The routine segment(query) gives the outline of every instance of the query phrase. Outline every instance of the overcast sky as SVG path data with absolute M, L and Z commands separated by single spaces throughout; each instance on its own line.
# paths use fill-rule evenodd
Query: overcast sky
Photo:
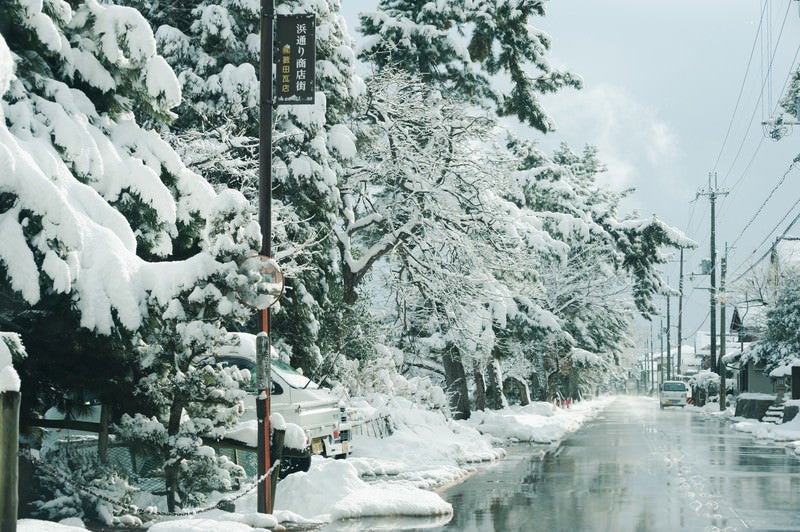
M 688 279 L 688 272 L 699 272 L 699 262 L 709 255 L 710 205 L 707 197 L 696 198 L 698 192 L 708 191 L 710 171 L 717 173 L 720 192 L 730 192 L 717 200 L 717 251 L 722 256 L 726 242 L 735 247 L 729 252 L 728 271 L 730 280 L 761 256 L 800 212 L 800 206 L 791 208 L 800 198 L 800 170 L 793 170 L 781 181 L 800 149 L 800 126 L 777 142 L 764 136 L 762 122 L 772 116 L 800 46 L 800 3 L 796 0 L 551 0 L 546 4 L 547 14 L 533 24 L 552 36 L 551 63 L 583 77 L 583 91 L 568 90 L 543 98 L 547 109 L 558 125 L 558 132 L 545 136 L 529 131 L 546 149 L 565 141 L 577 150 L 586 144 L 598 145 L 600 158 L 609 166 L 605 181 L 616 188 L 636 188 L 624 207 L 628 212 L 636 208 L 643 217 L 654 213 L 701 244 L 698 249 L 685 254 L 684 343 L 692 344 L 695 329 L 708 330 L 708 276 Z M 375 1 L 341 0 L 351 33 L 358 38 L 356 13 L 374 8 Z M 678 287 L 677 257 L 666 272 L 673 287 Z M 672 300 L 672 345 L 676 343 L 677 299 Z M 790 234 L 800 236 L 800 221 Z

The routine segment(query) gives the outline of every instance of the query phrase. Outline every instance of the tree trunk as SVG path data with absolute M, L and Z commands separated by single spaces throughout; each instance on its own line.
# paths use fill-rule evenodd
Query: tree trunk
M 177 497 L 179 486 L 179 480 L 180 462 L 178 457 L 172 457 L 168 444 L 164 449 L 165 461 L 169 462 L 165 467 L 165 481 L 168 512 L 176 512 Z M 181 415 L 183 410 L 183 403 L 178 401 L 174 401 L 171 406 L 168 424 L 168 436 L 172 437 L 177 435 L 179 431 Z
M 476 386 L 475 405 L 475 409 L 482 411 L 486 409 L 486 387 L 483 375 L 480 367 L 477 361 L 473 361 L 473 378 Z
M 560 383 L 563 379 L 560 365 L 558 355 L 552 355 L 549 359 L 550 363 L 545 366 L 548 370 L 547 375 L 547 396 L 546 400 L 550 401 L 551 400 L 556 399 L 561 392 L 560 387 Z
M 530 394 L 531 392 L 531 399 L 540 401 L 545 400 L 546 396 L 545 385 L 546 379 L 543 367 L 540 365 L 535 365 L 535 369 L 529 376 L 528 380 L 531 384 Z
M 107 461 L 107 454 L 109 438 L 109 429 L 111 413 L 110 406 L 105 402 L 101 405 L 100 426 L 100 431 L 98 434 L 98 457 L 101 463 L 105 464 Z
M 505 406 L 505 402 L 501 386 L 502 380 L 499 365 L 496 360 L 491 360 L 488 366 L 488 371 L 487 396 L 486 400 L 488 408 L 495 410 L 501 409 Z
M 511 397 L 519 400 L 520 406 L 526 406 L 530 404 L 530 390 L 526 383 L 515 377 L 509 377 L 503 381 L 503 392 L 507 399 Z
M 18 488 L 19 462 L 18 454 L 19 430 L 19 417 L 21 394 L 17 391 L 0 392 L 0 424 L 3 428 L 0 438 L 0 531 L 15 531 L 17 523 L 19 494 Z
M 454 419 L 460 420 L 467 419 L 471 416 L 467 386 L 464 367 L 458 350 L 452 346 L 448 346 L 442 356 L 442 360 L 445 371 L 445 376 L 450 406 Z
M 531 401 L 530 391 L 528 386 L 524 383 L 520 382 L 519 384 L 520 390 L 520 405 L 525 406 L 529 405 Z
M 360 280 L 352 271 L 347 264 L 343 261 L 342 266 L 343 288 L 343 299 L 346 305 L 351 306 L 355 304 L 358 298 L 357 286 L 358 286 Z

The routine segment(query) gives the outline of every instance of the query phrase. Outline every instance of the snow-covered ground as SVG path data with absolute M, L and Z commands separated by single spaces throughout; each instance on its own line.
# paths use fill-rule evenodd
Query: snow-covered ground
M 273 528 L 279 523 L 312 523 L 370 516 L 447 516 L 453 508 L 436 493 L 436 489 L 463 478 L 483 463 L 504 458 L 510 443 L 528 441 L 546 444 L 555 443 L 579 427 L 613 399 L 605 398 L 574 403 L 567 409 L 539 402 L 524 407 L 514 406 L 498 411 L 476 411 L 468 421 L 448 421 L 442 413 L 424 409 L 405 399 L 384 397 L 354 405 L 369 417 L 372 408 L 391 417 L 396 429 L 389 437 L 354 436 L 352 454 L 346 461 L 314 457 L 309 472 L 292 474 L 278 484 L 273 515 L 256 514 L 256 491 L 237 500 L 235 514 L 216 510 L 199 514 L 194 518 L 159 522 L 149 527 L 152 532 L 176 532 L 213 531 L 236 532 Z M 40 520 L 23 519 L 18 522 L 18 532 L 29 532 L 86 530 L 80 520 L 67 520 L 59 524 Z
M 729 407 L 724 411 L 719 411 L 719 403 L 709 403 L 702 407 L 689 406 L 685 409 L 701 412 L 708 415 L 719 416 L 727 419 L 731 422 L 734 429 L 752 434 L 755 438 L 775 442 L 784 446 L 789 450 L 800 456 L 800 414 L 789 422 L 777 425 L 769 422 L 762 422 L 758 420 L 735 416 L 733 407 Z M 784 406 L 800 406 L 800 400 L 786 400 Z M 774 399 L 775 395 L 764 394 L 764 398 Z M 757 394 L 749 394 L 752 398 Z
M 780 442 L 800 456 L 800 414 L 789 422 L 778 425 L 771 423 L 760 422 L 757 420 L 738 417 L 732 417 L 735 429 L 753 434 L 756 438 Z M 785 402 L 785 406 L 796 406 L 800 407 L 800 400 L 789 400 Z
M 510 443 L 518 441 L 532 441 L 545 444 L 556 443 L 604 408 L 614 398 L 605 398 L 571 404 L 570 408 L 561 408 L 545 403 L 535 403 L 525 407 L 514 406 L 498 411 L 474 412 L 468 421 L 449 421 L 440 413 L 426 410 L 402 398 L 387 398 L 376 408 L 373 403 L 356 405 L 363 413 L 372 408 L 389 415 L 397 427 L 393 434 L 384 438 L 355 436 L 352 455 L 345 461 L 314 457 L 309 472 L 292 474 L 278 484 L 273 515 L 256 514 L 256 493 L 252 492 L 237 501 L 235 513 L 213 510 L 189 519 L 163 520 L 149 527 L 152 532 L 233 532 L 272 529 L 279 523 L 305 525 L 342 519 L 372 516 L 446 516 L 452 512 L 451 506 L 438 495 L 436 489 L 463 478 L 483 463 L 504 458 Z M 781 442 L 800 455 L 800 416 L 786 424 L 778 425 L 734 417 L 732 408 L 720 413 L 715 402 L 702 407 L 686 407 L 705 414 L 728 418 L 735 429 L 751 433 L 756 437 Z M 67 520 L 59 524 L 45 521 L 24 519 L 17 524 L 19 532 L 65 531 L 86 530 L 80 520 Z

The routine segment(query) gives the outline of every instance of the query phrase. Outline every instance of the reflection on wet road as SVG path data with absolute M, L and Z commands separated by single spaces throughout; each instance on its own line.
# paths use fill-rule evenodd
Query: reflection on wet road
M 675 408 L 660 410 L 655 402 L 621 396 L 596 418 L 566 440 L 558 452 L 539 460 L 517 453 L 442 495 L 457 509 L 451 522 L 440 530 L 586 530 L 609 531 L 717 530 L 800 530 L 800 461 L 775 444 L 760 444 L 749 435 L 733 430 L 728 422 Z
M 338 530 L 367 530 L 528 531 L 694 531 L 743 530 L 800 531 L 800 460 L 775 443 L 759 443 L 752 436 L 733 430 L 728 422 L 677 408 L 659 409 L 657 402 L 639 398 L 620 397 L 598 416 L 568 438 L 558 450 L 541 458 L 541 447 L 521 446 L 506 459 L 488 466 L 461 483 L 444 491 L 441 495 L 453 505 L 455 514 L 448 523 L 409 520 L 391 525 L 385 521 L 339 523 Z

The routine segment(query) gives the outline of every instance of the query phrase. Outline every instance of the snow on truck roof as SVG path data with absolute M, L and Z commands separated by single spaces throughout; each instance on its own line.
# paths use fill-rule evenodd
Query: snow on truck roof
M 255 369 L 256 359 L 256 335 L 250 333 L 236 332 L 232 332 L 228 335 L 233 339 L 231 343 L 221 348 L 218 357 L 232 357 L 246 359 Z M 296 388 L 317 388 L 319 386 L 280 358 L 276 350 L 271 345 L 272 370 L 277 372 L 283 379 L 289 385 Z

